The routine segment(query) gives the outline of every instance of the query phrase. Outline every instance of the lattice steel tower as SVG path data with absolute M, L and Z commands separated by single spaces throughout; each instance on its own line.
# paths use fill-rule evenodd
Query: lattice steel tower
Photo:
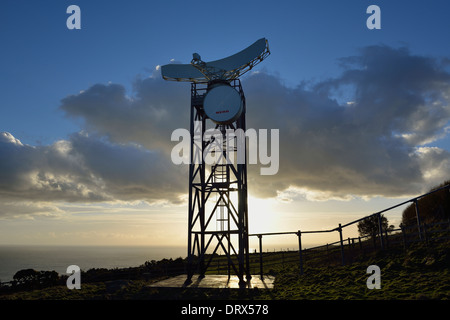
M 196 52 L 190 64 L 169 64 L 161 67 L 162 77 L 166 80 L 191 82 L 191 105 L 190 126 L 191 146 L 189 170 L 188 246 L 187 283 L 197 272 L 202 278 L 217 253 L 223 253 L 227 259 L 228 275 L 235 274 L 239 277 L 240 285 L 244 286 L 251 277 L 249 266 L 247 165 L 245 134 L 246 128 L 246 109 L 245 98 L 239 77 L 267 57 L 270 53 L 267 40 L 263 37 L 244 50 L 227 58 L 205 63 Z

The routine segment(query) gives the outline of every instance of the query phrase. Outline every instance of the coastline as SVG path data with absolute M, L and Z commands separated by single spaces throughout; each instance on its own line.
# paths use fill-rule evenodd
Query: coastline
M 0 281 L 7 282 L 12 280 L 15 273 L 20 270 L 27 269 L 34 269 L 38 271 L 56 271 L 61 275 L 66 273 L 66 270 L 69 265 L 77 265 L 84 271 L 93 268 L 104 268 L 108 269 L 119 268 L 136 267 L 142 265 L 147 261 L 167 259 L 175 259 L 180 257 L 184 258 L 187 250 L 183 247 L 161 246 L 107 246 L 91 245 L 87 246 L 65 245 L 0 245 Z

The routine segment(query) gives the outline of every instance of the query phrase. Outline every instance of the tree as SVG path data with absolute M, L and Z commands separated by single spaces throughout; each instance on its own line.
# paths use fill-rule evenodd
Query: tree
M 41 271 L 39 275 L 39 282 L 42 287 L 46 287 L 53 286 L 58 284 L 60 279 L 59 275 L 56 271 L 52 270 L 54 271 Z
M 41 288 L 50 286 L 58 284 L 59 280 L 59 274 L 55 271 L 37 271 L 33 269 L 24 269 L 15 273 L 13 277 L 14 283 L 17 286 L 23 287 L 29 289 Z
M 33 288 L 37 287 L 39 283 L 38 276 L 39 272 L 33 269 L 24 269 L 15 273 L 14 277 L 13 278 L 15 285 L 17 285 L 29 288 Z
M 374 242 L 375 245 L 377 235 L 379 234 L 379 222 L 378 215 L 372 215 L 367 218 L 363 220 L 360 221 L 357 225 L 359 234 L 362 236 L 370 236 Z M 389 226 L 388 220 L 385 216 L 381 214 L 381 223 L 383 231 L 391 232 L 394 228 L 394 226 L 393 225 Z
M 418 200 L 419 216 L 420 214 L 421 223 L 430 223 L 444 221 L 450 219 L 450 188 L 445 188 L 430 194 Z M 402 213 L 402 225 L 406 227 L 416 225 L 417 223 L 416 210 L 415 203 L 411 203 Z M 428 193 L 444 187 L 450 185 L 450 180 L 447 180 L 438 186 L 430 189 Z

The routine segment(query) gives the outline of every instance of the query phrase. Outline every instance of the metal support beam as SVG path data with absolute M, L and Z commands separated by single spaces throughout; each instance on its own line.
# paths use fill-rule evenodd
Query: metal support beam
M 260 279 L 262 280 L 264 279 L 263 272 L 263 258 L 262 239 L 262 235 L 258 235 L 259 242 L 259 246 L 260 270 Z
M 418 229 L 419 239 L 422 240 L 422 225 L 420 215 L 418 204 L 418 202 L 417 198 L 415 199 L 414 200 L 415 208 L 417 223 Z
M 304 272 L 303 267 L 303 262 L 302 249 L 301 232 L 299 229 L 297 233 L 298 238 L 299 250 L 299 267 L 300 275 L 303 275 Z
M 381 213 L 377 213 L 378 225 L 379 229 L 379 233 L 381 249 L 383 250 L 385 249 L 384 244 L 383 230 L 382 223 L 382 218 Z
M 340 239 L 341 256 L 341 262 L 343 266 L 345 265 L 344 250 L 344 246 L 342 232 L 342 227 L 340 223 L 339 224 L 338 229 L 337 229 L 339 233 Z
M 203 100 L 209 88 L 210 83 L 191 83 L 191 113 L 190 122 L 191 149 L 189 173 L 188 243 L 188 251 L 187 282 L 190 282 L 192 277 L 196 272 L 204 276 L 216 252 L 219 248 L 223 249 L 228 261 L 228 271 L 233 270 L 239 278 L 242 286 L 246 285 L 246 281 L 251 279 L 249 264 L 247 181 L 246 153 L 244 157 L 244 163 L 235 163 L 227 160 L 233 159 L 236 154 L 232 154 L 236 150 L 229 150 L 227 142 L 227 129 L 242 129 L 245 133 L 245 100 L 240 81 L 235 79 L 229 84 L 240 93 L 243 105 L 242 115 L 233 123 L 220 125 L 212 123 L 203 110 Z M 208 141 L 204 140 L 207 126 L 212 124 L 217 133 L 222 135 L 222 144 L 213 136 Z M 204 161 L 207 157 L 212 155 L 216 162 Z M 214 229 L 214 219 L 216 224 Z M 213 254 L 208 256 L 209 252 Z M 244 147 L 246 151 L 244 139 Z

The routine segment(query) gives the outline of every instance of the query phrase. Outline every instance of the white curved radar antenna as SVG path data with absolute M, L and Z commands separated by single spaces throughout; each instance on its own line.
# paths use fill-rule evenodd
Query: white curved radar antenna
M 238 78 L 251 69 L 266 58 L 270 53 L 267 39 L 261 38 L 245 49 L 229 57 L 215 61 L 207 62 L 202 61 L 198 53 L 193 53 L 193 58 L 190 64 L 169 64 L 161 66 L 161 72 L 163 79 L 174 81 L 197 82 L 208 82 L 212 80 L 225 80 L 229 81 Z
M 161 67 L 161 74 L 164 80 L 174 81 L 191 82 L 190 152 L 188 218 L 188 247 L 187 276 L 186 284 L 191 283 L 194 273 L 199 273 L 200 278 L 205 276 L 206 269 L 211 265 L 211 260 L 218 249 L 227 256 L 229 274 L 234 271 L 238 277 L 240 286 L 246 287 L 251 278 L 250 271 L 248 229 L 247 158 L 245 137 L 239 141 L 237 134 L 246 131 L 246 109 L 245 98 L 239 77 L 264 60 L 270 53 L 267 39 L 261 38 L 245 49 L 224 59 L 208 62 L 204 62 L 198 53 L 194 53 L 190 64 L 168 64 Z M 206 120 L 211 120 L 215 128 L 210 140 L 203 140 L 208 136 L 206 127 L 212 124 Z M 213 163 L 205 161 L 206 156 L 215 155 Z M 230 130 L 235 130 L 236 135 L 229 136 Z M 237 263 L 235 258 L 237 248 Z
M 270 53 L 267 39 L 261 38 L 245 49 L 233 55 L 226 58 L 209 62 L 202 61 L 201 57 L 198 53 L 194 53 L 190 64 L 169 64 L 161 66 L 161 72 L 163 79 L 173 81 L 180 81 L 198 83 L 208 83 L 208 91 L 203 100 L 203 107 L 206 114 L 209 118 L 217 124 L 228 124 L 237 120 L 241 116 L 243 105 L 240 93 L 229 85 L 230 81 L 238 78 L 265 59 Z

